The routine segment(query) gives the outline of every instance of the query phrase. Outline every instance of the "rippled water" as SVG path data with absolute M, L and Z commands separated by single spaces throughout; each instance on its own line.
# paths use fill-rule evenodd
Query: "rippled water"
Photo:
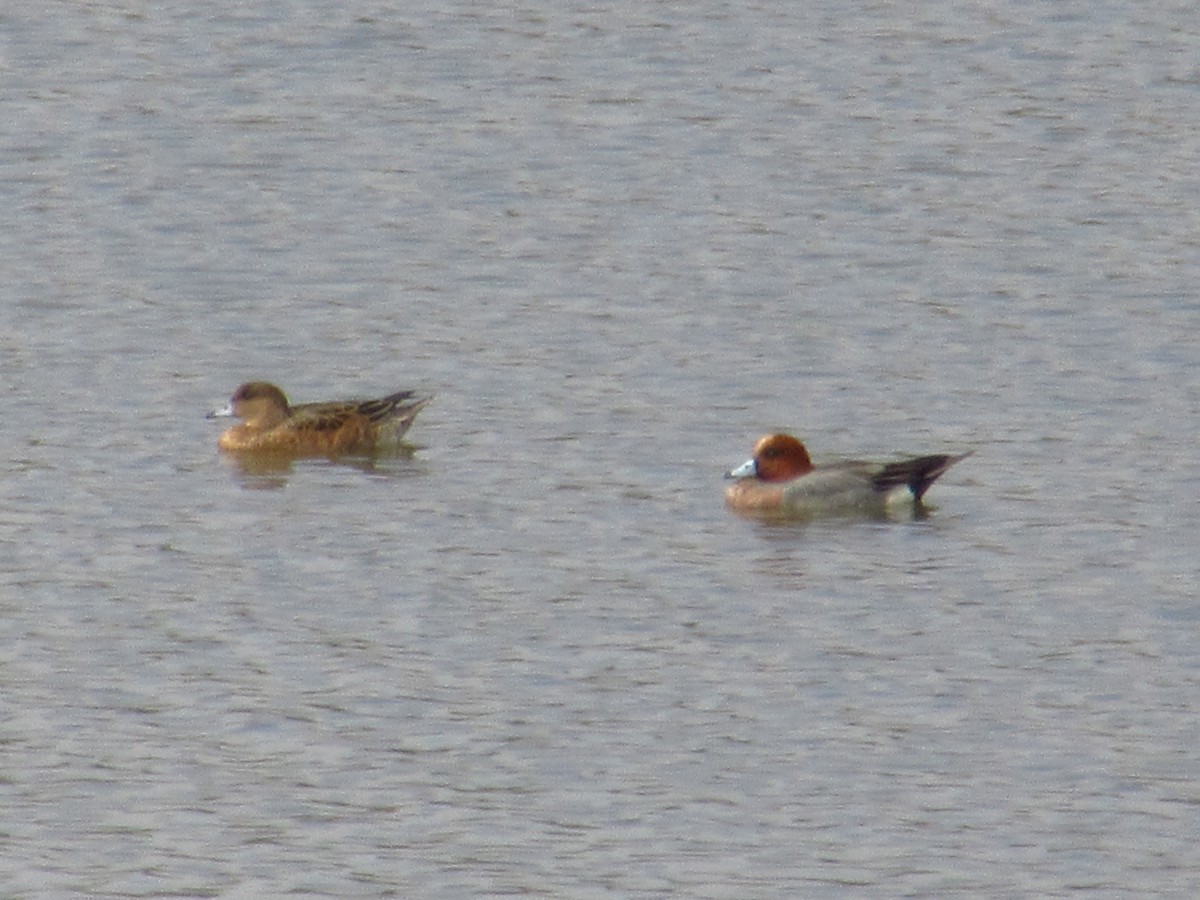
M 0 509 L 0 867 L 7 896 L 930 896 L 1194 895 L 1199 795 L 1197 493 L 1200 28 L 1186 4 L 719 4 L 330 4 L 64 4 L 1 14 L 0 359 L 7 407 Z M 723 508 L 721 474 L 770 428 L 797 430 L 817 454 L 977 450 L 930 491 L 933 515 L 912 521 L 779 525 L 738 518 Z M 258 472 L 219 458 L 206 412 L 249 377 L 276 380 L 299 402 L 417 387 L 438 394 L 411 432 L 414 453 L 344 464 L 314 461 Z

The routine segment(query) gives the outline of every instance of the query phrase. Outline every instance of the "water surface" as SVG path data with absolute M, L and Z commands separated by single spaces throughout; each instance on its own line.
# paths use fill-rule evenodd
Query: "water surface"
M 1199 32 L 1178 4 L 993 5 L 525 4 L 515 7 L 309 2 L 281 6 L 69 4 L 0 15 L 5 128 L 0 143 L 0 369 L 7 389 L 0 513 L 1 871 L 9 896 L 683 896 L 696 897 L 1194 895 L 1198 801 L 1197 410 Z M 723 509 L 721 474 L 773 428 L 797 430 L 817 455 L 978 451 L 933 487 L 925 519 L 780 525 L 742 519 Z M 308 461 L 260 472 L 220 459 L 206 413 L 250 377 L 279 381 L 297 402 L 420 388 L 438 394 L 412 430 L 413 453 L 363 462 Z

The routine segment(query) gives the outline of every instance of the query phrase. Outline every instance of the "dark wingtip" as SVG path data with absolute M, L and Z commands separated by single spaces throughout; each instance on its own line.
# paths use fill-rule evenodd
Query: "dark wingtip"
M 888 465 L 873 479 L 877 490 L 885 492 L 899 485 L 908 485 L 916 501 L 920 502 L 924 494 L 934 482 L 952 466 L 974 453 L 974 450 L 959 455 L 943 454 L 931 455 Z
M 936 455 L 916 461 L 929 463 L 928 467 L 922 467 L 914 480 L 909 482 L 915 501 L 920 502 L 924 494 L 935 481 L 950 468 L 973 453 L 973 450 L 959 455 Z

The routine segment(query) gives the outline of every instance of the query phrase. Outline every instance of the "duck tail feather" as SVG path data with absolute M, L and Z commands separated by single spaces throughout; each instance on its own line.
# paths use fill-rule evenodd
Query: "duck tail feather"
M 924 494 L 935 481 L 951 467 L 974 452 L 970 451 L 960 455 L 941 454 L 931 455 L 889 464 L 884 467 L 872 480 L 877 491 L 884 493 L 898 486 L 907 485 L 916 501 L 920 501 Z

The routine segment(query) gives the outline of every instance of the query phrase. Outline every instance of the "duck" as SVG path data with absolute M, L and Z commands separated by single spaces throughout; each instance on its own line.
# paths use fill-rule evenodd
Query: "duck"
M 220 434 L 218 448 L 229 453 L 254 453 L 286 455 L 295 457 L 369 454 L 386 447 L 396 445 L 411 426 L 417 414 L 432 400 L 432 396 L 420 396 L 414 391 L 400 391 L 378 399 L 314 402 L 292 406 L 283 391 L 276 385 L 263 381 L 251 381 L 238 386 L 227 406 L 209 412 L 208 418 L 235 417 L 243 421 Z
M 846 460 L 819 466 L 814 465 L 804 444 L 792 434 L 774 433 L 759 438 L 749 460 L 727 472 L 726 477 L 735 481 L 725 491 L 726 504 L 737 512 L 809 518 L 824 515 L 851 514 L 882 515 L 903 505 L 920 509 L 923 497 L 932 484 L 951 467 L 973 453 L 929 455 L 889 462 Z

